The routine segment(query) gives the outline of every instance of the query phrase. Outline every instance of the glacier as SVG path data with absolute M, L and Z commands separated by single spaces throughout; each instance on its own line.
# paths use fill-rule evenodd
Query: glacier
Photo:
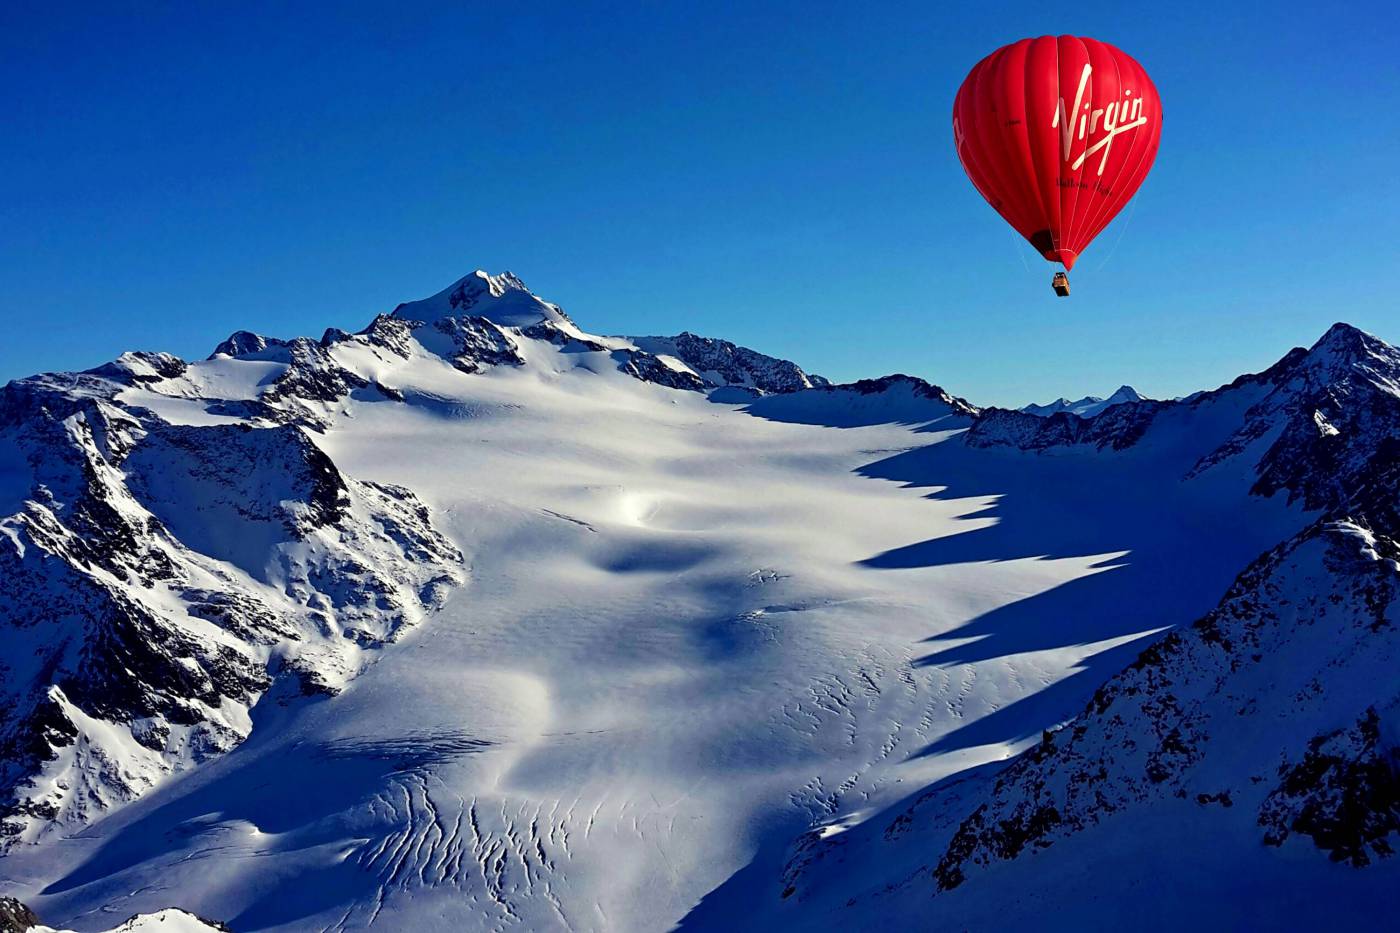
M 1221 927 L 1383 917 L 1397 906 L 1390 773 L 1395 758 L 1394 601 L 1400 353 L 1344 324 L 1265 371 L 1175 402 L 1123 396 L 1095 411 L 1029 412 L 984 407 L 905 374 L 836 385 L 793 364 L 716 338 L 595 336 L 510 274 L 474 272 L 431 297 L 317 339 L 235 333 L 202 362 L 137 351 L 89 371 L 18 379 L 0 393 L 0 623 L 5 635 L 0 757 L 3 889 L 52 925 L 90 932 L 176 907 L 240 930 L 601 930 L 1135 925 L 1168 930 L 1211 911 Z

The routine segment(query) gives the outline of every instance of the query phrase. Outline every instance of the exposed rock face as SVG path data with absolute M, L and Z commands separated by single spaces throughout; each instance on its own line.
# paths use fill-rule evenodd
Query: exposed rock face
M 1262 557 L 1241 575 L 1219 608 L 1190 627 L 1169 635 L 1098 691 L 1086 711 L 1064 729 L 1053 731 L 998 778 L 991 793 L 959 826 L 932 873 L 939 889 L 956 888 L 993 863 L 1042 849 L 1137 806 L 1172 797 L 1208 806 L 1238 807 L 1258 811 L 1262 842 L 1281 845 L 1291 834 L 1306 837 L 1334 858 L 1360 865 L 1391 850 L 1385 837 L 1398 828 L 1393 746 L 1385 747 L 1380 723 L 1395 718 L 1400 690 L 1384 672 L 1393 669 L 1400 643 L 1396 606 L 1397 566 L 1393 556 L 1382 556 L 1373 537 L 1353 524 L 1321 522 Z
M 38 919 L 28 907 L 14 898 L 4 897 L 0 899 L 0 933 L 26 933 L 38 925 Z
M 614 355 L 620 364 L 621 370 L 643 381 L 654 383 L 672 388 L 701 391 L 709 386 L 706 382 L 694 374 L 668 366 L 657 357 L 644 351 L 627 349 L 615 351 Z
M 93 374 L 127 385 L 144 385 L 178 377 L 186 372 L 187 367 L 184 361 L 170 354 L 136 351 L 124 353 L 116 360 L 88 371 Z
M 358 670 L 361 652 L 386 643 L 429 611 L 462 576 L 460 553 L 433 527 L 429 513 L 408 491 L 346 478 L 301 428 L 292 424 L 177 425 L 118 399 L 125 388 L 184 378 L 185 365 L 172 357 L 131 354 L 92 373 L 46 376 L 15 382 L 0 390 L 0 458 L 7 478 L 0 497 L 0 567 L 5 592 L 0 621 L 7 647 L 0 710 L 0 810 L 6 841 L 27 840 L 77 825 L 145 791 L 169 774 L 230 749 L 249 734 L 248 710 L 280 676 L 298 690 L 335 690 Z
M 764 394 L 788 393 L 829 384 L 825 378 L 804 372 L 796 363 L 766 355 L 724 340 L 683 332 L 673 337 L 647 337 L 631 338 L 641 349 L 659 356 L 668 356 L 678 360 L 691 370 L 709 388 L 728 386 L 748 388 Z
M 559 306 L 545 301 L 532 294 L 521 280 L 509 271 L 494 276 L 478 270 L 454 283 L 446 289 L 426 299 L 402 304 L 393 312 L 393 316 L 407 320 L 432 322 L 447 317 L 482 317 L 502 326 L 523 328 L 542 322 L 548 322 L 572 326 L 572 322 Z
M 454 352 L 451 358 L 454 366 L 467 373 L 478 372 L 489 366 L 506 365 L 523 365 L 524 359 L 516 343 L 506 331 L 483 317 L 457 317 L 439 319 L 434 326 L 453 340 Z
M 225 355 L 234 357 L 247 356 L 264 352 L 271 348 L 280 348 L 286 346 L 286 342 L 275 337 L 266 337 L 243 329 L 234 333 L 228 338 L 217 346 L 211 355 L 211 359 L 220 355 Z
M 1090 445 L 1096 448 L 1120 450 L 1131 446 L 1138 441 L 1164 406 L 1173 404 L 1168 402 L 1143 401 L 1115 406 L 1089 419 L 1063 411 L 1046 416 L 998 408 L 985 409 L 967 433 L 966 442 L 975 447 L 1008 446 L 1030 451 L 1074 445 Z
M 1251 833 L 1260 849 L 1285 848 L 1289 859 L 1326 859 L 1363 869 L 1387 861 L 1400 840 L 1400 687 L 1393 674 L 1400 652 L 1400 351 L 1354 328 L 1337 324 L 1309 350 L 1293 350 L 1267 371 L 1177 402 L 1125 401 L 1091 417 L 985 409 L 964 436 L 970 446 L 1010 448 L 1010 456 L 1137 457 L 1144 463 L 1179 465 L 1181 482 L 1203 481 L 1225 468 L 1251 484 L 1250 493 L 1300 505 L 1309 512 L 1304 528 L 1249 563 L 1213 611 L 1163 637 L 1100 688 L 1082 711 L 998 772 L 930 788 L 861 833 L 807 834 L 792 847 L 782 882 L 785 902 L 844 902 L 826 890 L 854 860 L 866 866 L 896 849 L 900 870 L 881 888 L 864 887 L 845 906 L 879 913 L 879 900 L 900 891 L 917 900 L 932 890 L 952 911 L 984 898 L 1003 867 L 1023 881 L 1040 858 L 1052 876 L 1066 864 L 1052 853 L 1067 843 L 1130 852 L 1142 827 L 1185 818 L 1230 821 L 1225 834 Z
M 969 444 L 1011 444 L 1031 451 L 1079 443 L 1121 451 L 1167 430 L 1164 413 L 1193 412 L 1232 394 L 1246 394 L 1241 421 L 1186 474 L 1188 479 L 1236 457 L 1255 456 L 1254 495 L 1283 495 L 1323 514 L 1306 530 L 1259 558 L 1241 575 L 1216 611 L 1157 643 L 1099 691 L 1087 709 L 1067 727 L 1049 734 L 996 781 L 993 792 L 960 825 L 933 872 L 940 889 L 957 887 L 991 864 L 1043 848 L 1138 805 L 1167 797 L 1257 811 L 1262 842 L 1275 846 L 1303 836 L 1335 859 L 1359 866 L 1391 853 L 1400 821 L 1394 720 L 1400 707 L 1400 690 L 1391 674 L 1400 646 L 1396 601 L 1400 551 L 1400 455 L 1400 351 L 1352 327 L 1337 324 L 1309 351 L 1294 351 L 1265 373 L 1179 403 L 1126 403 L 1088 420 L 1058 414 L 1028 426 L 1025 415 L 998 411 L 985 414 L 969 432 Z
M 816 387 L 818 391 L 829 393 L 850 393 L 867 396 L 876 395 L 901 390 L 917 398 L 941 403 L 959 415 L 974 417 L 981 411 L 965 399 L 952 395 L 942 388 L 918 377 L 901 374 L 893 374 L 881 378 L 860 380 L 852 383 L 834 384 L 829 383 Z
M 386 360 L 408 361 L 418 355 L 440 358 L 465 374 L 481 374 L 497 367 L 525 366 L 532 341 L 573 352 L 608 356 L 618 370 L 637 379 L 670 388 L 697 391 L 734 385 L 761 394 L 790 392 L 827 384 L 821 377 L 807 375 L 799 366 L 728 342 L 685 333 L 673 338 L 602 338 L 583 333 L 558 306 L 538 298 L 513 274 L 490 275 L 477 271 L 430 298 L 400 305 L 392 314 L 378 316 L 357 335 L 330 328 L 318 342 L 305 337 L 285 340 L 239 331 L 220 344 L 211 359 L 226 357 L 279 363 L 286 367 L 259 391 L 257 399 L 221 402 L 218 411 L 274 422 L 291 422 L 325 428 L 338 403 L 354 392 L 367 389 L 389 398 L 402 398 L 398 389 L 385 385 L 354 361 L 361 347 Z
M 1320 735 L 1310 741 L 1300 761 L 1279 767 L 1280 782 L 1260 808 L 1259 820 L 1266 844 L 1281 846 L 1293 831 L 1311 837 L 1319 848 L 1330 852 L 1332 859 L 1360 867 L 1368 865 L 1373 858 L 1394 855 L 1391 837 L 1400 830 L 1400 765 L 1395 747 L 1383 738 L 1381 714 L 1371 706 L 1353 726 Z M 1396 709 L 1387 710 L 1388 725 L 1393 725 Z
M 104 933 L 231 933 L 231 928 L 222 923 L 206 919 L 182 910 L 174 909 L 167 909 L 152 913 L 136 915 Z M 36 933 L 71 933 L 71 931 L 55 930 L 46 926 L 39 925 L 31 928 Z
M 775 421 L 847 427 L 894 423 L 923 425 L 930 430 L 963 430 L 971 423 L 978 410 L 967 402 L 922 379 L 900 374 L 845 384 L 825 384 L 793 392 L 752 398 L 745 411 Z
M 1400 351 L 1346 324 L 1332 327 L 1310 350 L 1295 349 L 1263 373 L 1242 377 L 1219 389 L 1172 402 L 1145 401 L 1121 403 L 1090 419 L 1064 413 L 1043 417 L 995 408 L 985 410 L 965 435 L 967 444 L 977 447 L 1005 446 L 1033 452 L 1080 446 L 1119 451 L 1135 447 L 1150 431 L 1155 438 L 1176 428 L 1193 431 L 1213 445 L 1199 455 L 1186 478 L 1268 443 L 1257 463 L 1258 481 L 1254 491 L 1265 496 L 1287 489 L 1290 501 L 1300 496 L 1309 508 L 1332 508 L 1364 489 L 1392 478 L 1396 457 L 1395 420 L 1399 395 Z

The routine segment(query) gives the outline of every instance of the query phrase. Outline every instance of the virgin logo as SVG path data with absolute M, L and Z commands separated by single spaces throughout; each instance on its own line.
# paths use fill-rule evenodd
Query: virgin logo
M 1110 103 L 1104 108 L 1091 109 L 1092 104 L 1084 99 L 1093 66 L 1085 63 L 1081 76 L 1072 109 L 1067 110 L 1064 98 L 1060 96 L 1052 125 L 1060 130 L 1064 162 L 1070 160 L 1074 142 L 1091 138 L 1099 129 L 1101 120 L 1104 135 L 1077 156 L 1070 167 L 1074 170 L 1080 169 L 1087 159 L 1096 153 L 1101 153 L 1097 174 L 1102 175 L 1115 138 L 1147 123 L 1147 118 L 1143 114 L 1143 100 L 1141 96 L 1134 99 L 1132 90 L 1126 90 L 1122 100 Z M 1075 115 L 1078 116 L 1078 127 L 1075 133 Z

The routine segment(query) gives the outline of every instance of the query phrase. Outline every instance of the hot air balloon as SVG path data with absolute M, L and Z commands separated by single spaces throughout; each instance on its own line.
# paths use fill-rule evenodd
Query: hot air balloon
M 977 190 L 1048 261 L 1064 265 L 1051 282 L 1057 295 L 1069 295 L 1068 272 L 1091 241 L 1113 219 L 1135 194 L 1154 162 L 1160 138 L 1161 108 L 1157 91 L 1143 68 L 1122 50 L 1090 38 L 1045 36 L 1019 41 L 996 50 L 974 66 L 956 94 L 953 111 L 953 137 L 961 164 Z

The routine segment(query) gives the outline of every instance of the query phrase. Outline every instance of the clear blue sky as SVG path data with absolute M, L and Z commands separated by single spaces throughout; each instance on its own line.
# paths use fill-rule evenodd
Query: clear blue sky
M 512 270 L 595 333 L 671 333 L 684 329 L 733 339 L 841 380 L 905 370 L 985 404 L 1109 392 L 1124 381 L 1164 397 L 1218 384 L 1314 339 L 1339 318 L 1400 342 L 1400 21 L 1390 4 L 1071 3 L 895 4 L 740 3 L 358 4 L 41 4 L 10 0 L 0 12 L 0 380 L 48 369 L 89 367 L 134 347 L 200 358 L 233 329 L 316 336 L 329 324 L 357 330 L 375 313 L 436 291 L 470 269 Z M 1156 167 L 1137 200 L 1081 258 L 1067 302 L 1049 293 L 1050 267 L 1013 236 L 962 176 L 949 136 L 950 101 L 969 67 L 1000 43 L 1043 33 L 1083 33 L 1117 44 L 1144 63 L 1164 98 L 1165 134 Z

